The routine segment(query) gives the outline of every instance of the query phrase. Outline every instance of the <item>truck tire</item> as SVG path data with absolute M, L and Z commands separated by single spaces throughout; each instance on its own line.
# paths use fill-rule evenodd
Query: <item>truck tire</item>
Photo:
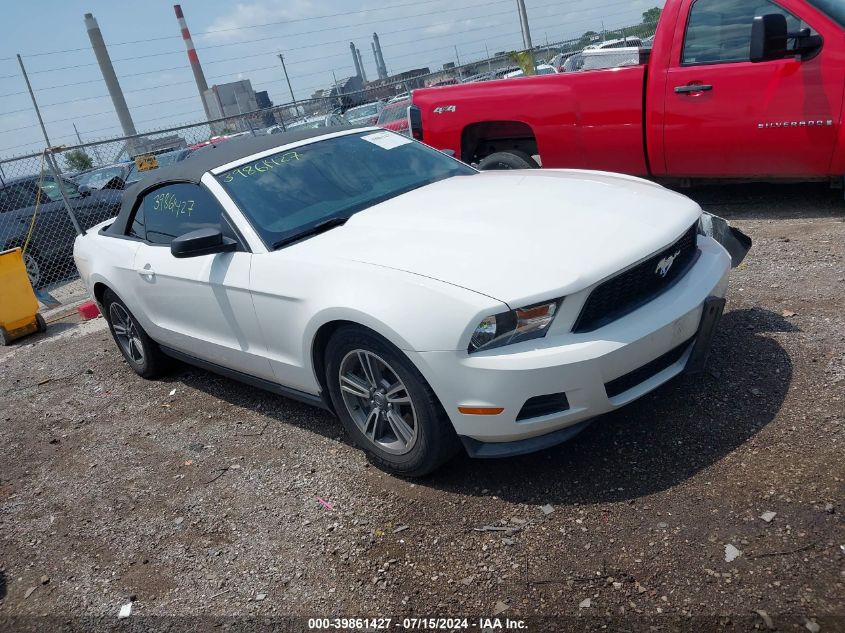
M 538 163 L 528 154 L 519 150 L 508 150 L 510 151 L 496 152 L 482 159 L 478 164 L 478 169 L 483 171 L 490 170 L 532 169 L 540 168 Z

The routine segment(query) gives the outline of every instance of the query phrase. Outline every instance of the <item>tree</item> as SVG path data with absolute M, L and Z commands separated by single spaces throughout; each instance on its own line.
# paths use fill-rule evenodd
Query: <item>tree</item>
M 80 149 L 76 149 L 66 153 L 64 157 L 67 166 L 71 171 L 80 172 L 89 169 L 93 167 L 93 161 L 89 155 Z
M 531 51 L 526 50 L 524 51 L 510 52 L 509 57 L 513 63 L 517 64 L 526 76 L 535 75 L 535 69 L 533 63 L 533 56 Z
M 658 7 L 654 7 L 649 9 L 642 13 L 642 20 L 644 24 L 651 24 L 653 25 L 657 23 L 662 11 L 662 9 Z

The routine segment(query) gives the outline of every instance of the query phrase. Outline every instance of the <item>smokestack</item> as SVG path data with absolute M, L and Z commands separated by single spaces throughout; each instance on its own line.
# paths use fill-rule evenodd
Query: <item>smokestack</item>
M 113 67 L 102 35 L 97 22 L 91 13 L 87 13 L 84 17 L 85 24 L 95 55 L 108 90 L 112 99 L 115 110 L 125 136 L 133 136 L 137 133 L 119 83 Z
M 207 83 L 201 66 L 180 5 L 176 4 L 174 7 L 175 12 L 187 51 L 187 54 L 207 119 L 209 121 L 212 117 L 208 105 L 205 98 L 205 94 L 208 89 Z
M 385 78 L 382 76 L 381 69 L 378 62 L 378 57 L 377 52 L 375 46 L 375 44 L 371 42 L 371 45 L 373 54 L 375 61 L 378 76 L 379 80 Z
M 381 78 L 386 79 L 388 75 L 388 73 L 384 59 L 378 35 L 374 31 L 373 36 L 374 47 L 376 54 L 376 62 L 379 74 Z
M 361 74 L 361 78 L 364 83 L 366 83 L 367 79 L 365 70 L 362 57 L 360 50 L 356 48 L 356 54 Z
M 350 42 L 350 48 L 352 55 L 355 69 L 357 77 L 362 78 L 362 69 L 358 55 L 357 50 L 353 42 Z

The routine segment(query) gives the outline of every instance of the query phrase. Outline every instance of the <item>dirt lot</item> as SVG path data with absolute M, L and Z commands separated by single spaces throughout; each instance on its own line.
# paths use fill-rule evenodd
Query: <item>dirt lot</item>
M 840 194 L 817 186 L 703 188 L 688 192 L 709 210 L 727 217 L 756 240 L 751 254 L 732 279 L 729 300 L 706 375 L 675 380 L 632 406 L 600 420 L 572 442 L 533 456 L 497 461 L 458 459 L 430 478 L 412 483 L 383 474 L 345 441 L 335 420 L 327 414 L 195 369 L 180 367 L 165 381 L 147 382 L 130 373 L 100 320 L 82 324 L 56 324 L 48 335 L 0 350 L 0 629 L 69 625 L 84 617 L 102 617 L 97 626 L 220 624 L 228 617 L 260 616 L 255 626 L 272 620 L 285 629 L 306 630 L 306 621 L 273 620 L 284 616 L 468 616 L 472 617 L 529 618 L 529 629 L 686 630 L 759 629 L 845 631 L 845 210 Z M 121 623 L 116 614 L 132 597 L 133 615 Z M 728 563 L 725 546 L 742 552 Z M 151 616 L 188 616 L 177 622 Z

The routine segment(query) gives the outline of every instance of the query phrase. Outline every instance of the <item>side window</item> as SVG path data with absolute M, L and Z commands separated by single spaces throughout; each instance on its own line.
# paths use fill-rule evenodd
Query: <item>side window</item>
M 179 183 L 160 187 L 146 194 L 136 212 L 129 234 L 143 230 L 146 241 L 155 244 L 169 244 L 176 237 L 200 228 L 220 228 L 222 211 L 214 196 L 201 186 L 188 183 Z
M 16 183 L 8 186 L 0 191 L 0 213 L 16 210 L 33 206 L 36 204 L 35 191 L 35 186 L 28 183 Z M 42 198 L 42 203 L 49 202 L 46 198 Z
M 692 6 L 685 36 L 681 62 L 685 64 L 701 64 L 749 61 L 751 29 L 753 17 L 776 13 L 786 15 L 789 32 L 795 32 L 808 27 L 801 20 L 774 3 L 766 0 L 758 0 L 754 2 L 736 2 L 736 0 L 697 0 Z
M 145 216 L 143 204 L 138 206 L 138 207 L 133 218 L 130 228 L 127 234 L 130 236 L 144 240 L 146 239 L 145 222 Z

